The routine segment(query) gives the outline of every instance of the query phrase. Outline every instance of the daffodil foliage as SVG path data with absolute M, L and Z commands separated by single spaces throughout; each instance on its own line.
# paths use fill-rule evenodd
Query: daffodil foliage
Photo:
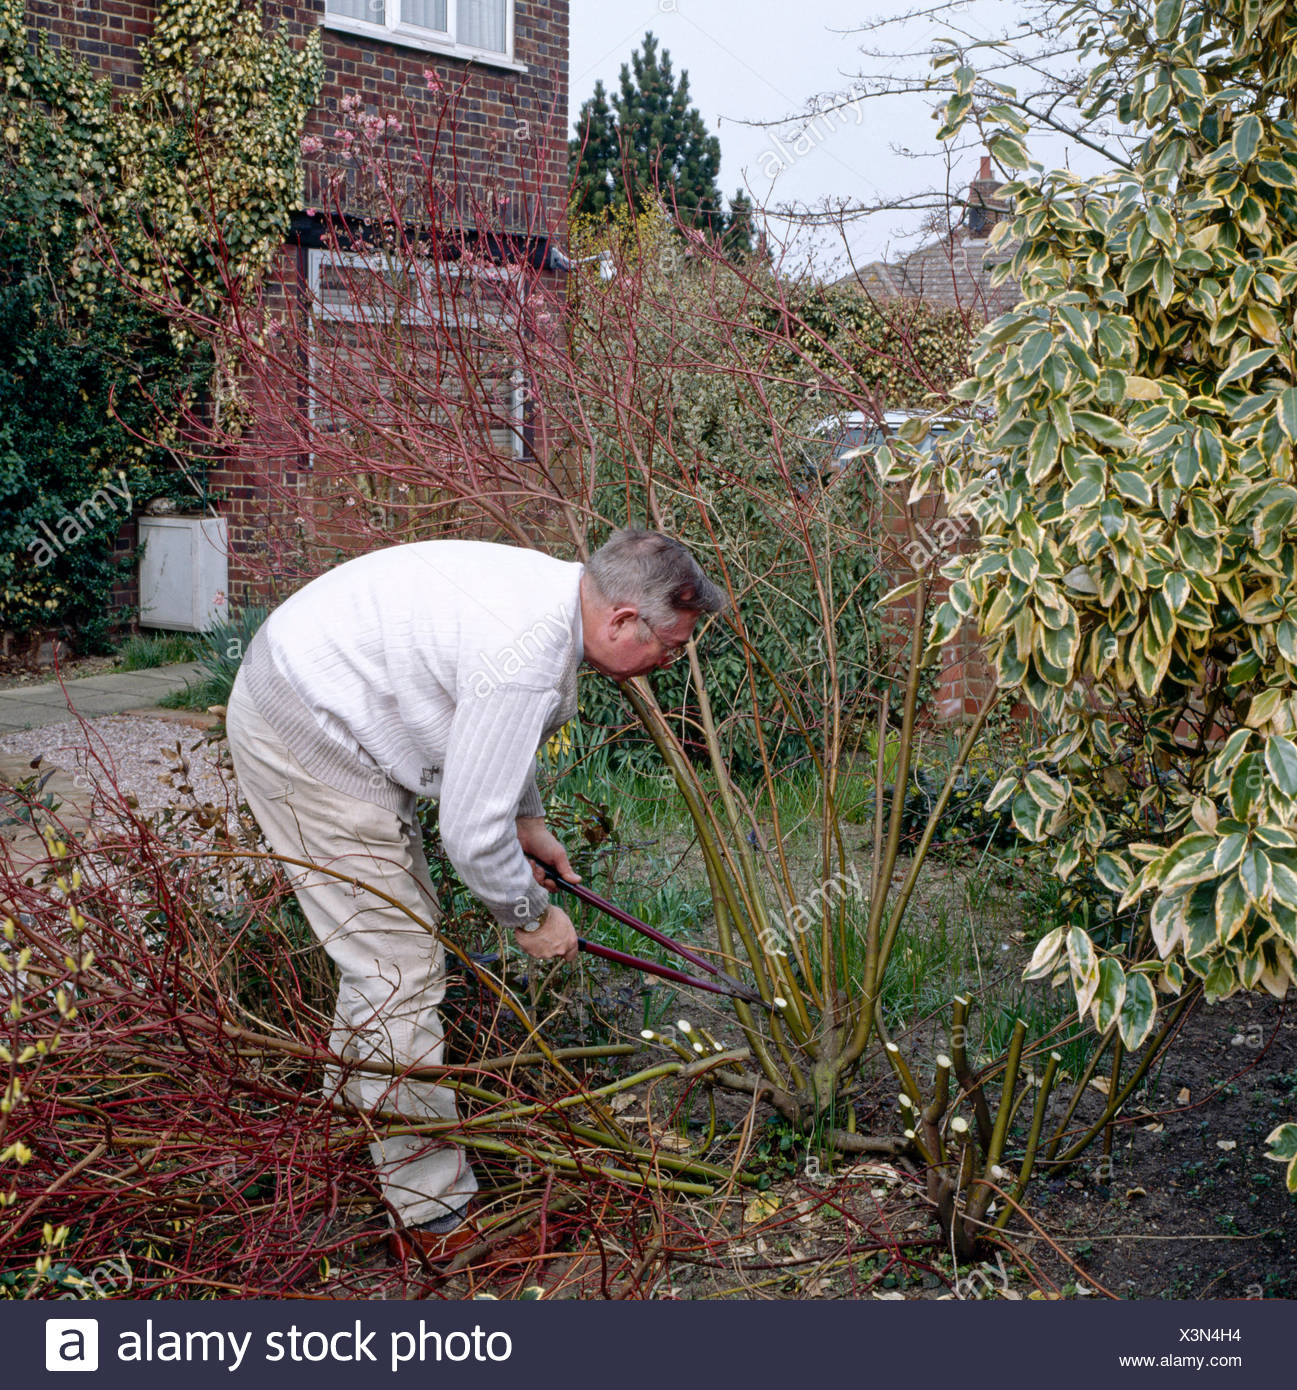
M 900 442 L 886 463 L 909 474 L 916 495 L 940 486 L 951 512 L 974 515 L 982 537 L 975 553 L 949 567 L 950 595 L 935 617 L 934 643 L 971 621 L 983 636 L 1000 682 L 1044 714 L 1052 737 L 1031 769 L 1002 780 L 990 804 L 1008 804 L 1023 835 L 1056 843 L 1060 878 L 1088 869 L 1138 916 L 1125 939 L 1060 929 L 1041 941 L 1029 973 L 1072 979 L 1080 1009 L 1136 1047 L 1154 1028 L 1158 997 L 1200 977 L 1209 1001 L 1258 986 L 1280 996 L 1297 977 L 1297 332 L 1297 7 L 1284 0 L 1070 6 L 1088 64 L 1089 111 L 1122 121 L 1133 134 L 1130 166 L 1087 179 L 1031 164 L 1013 108 L 967 101 L 977 74 L 959 67 L 943 130 L 949 136 L 973 120 L 1013 180 L 1005 190 L 1015 213 L 1000 231 L 1006 272 L 1021 283 L 1022 301 L 981 334 L 971 378 L 956 389 L 969 417 L 939 457 L 925 459 Z

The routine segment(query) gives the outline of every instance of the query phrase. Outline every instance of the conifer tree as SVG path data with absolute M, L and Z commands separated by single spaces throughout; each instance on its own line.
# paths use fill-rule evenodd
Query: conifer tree
M 698 109 L 691 102 L 687 70 L 675 78 L 670 57 L 650 31 L 628 64 L 622 64 L 618 91 L 610 96 L 600 81 L 591 97 L 583 104 L 569 149 L 574 212 L 599 215 L 627 203 L 638 213 L 658 194 L 683 224 L 725 237 L 737 253 L 751 249 L 752 206 L 742 194 L 737 195 L 727 216 L 717 183 L 721 154 L 718 138 L 709 133 Z
M 754 254 L 754 206 L 743 189 L 739 187 L 730 200 L 729 216 L 724 236 L 724 242 L 727 254 L 732 259 L 738 259 Z

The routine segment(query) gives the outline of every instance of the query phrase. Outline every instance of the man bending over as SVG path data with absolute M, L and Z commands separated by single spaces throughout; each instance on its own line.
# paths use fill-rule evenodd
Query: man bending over
M 416 814 L 417 796 L 437 798 L 442 845 L 466 886 L 534 959 L 576 958 L 577 936 L 567 913 L 549 902 L 543 875 L 523 855 L 532 854 L 577 881 L 564 848 L 547 829 L 535 779 L 536 751 L 577 713 L 576 676 L 582 661 L 618 682 L 667 665 L 684 649 L 700 614 L 720 612 L 724 599 L 681 543 L 653 532 L 617 531 L 583 566 L 512 546 L 453 540 L 398 545 L 348 561 L 306 585 L 273 612 L 250 643 L 228 703 L 226 726 L 238 783 L 273 852 L 326 867 L 343 876 L 298 872 L 293 886 L 310 926 L 339 970 L 339 988 L 330 1046 L 337 1055 L 377 1067 L 350 1073 L 343 1091 L 353 1105 L 397 1111 L 410 1118 L 455 1118 L 455 1095 L 448 1088 L 399 1076 L 406 1069 L 441 1065 L 445 1038 L 437 1010 L 445 991 L 444 947 L 417 922 L 348 879 L 375 886 L 422 920 L 436 924 L 437 911 Z M 391 1135 L 370 1145 L 399 1241 L 437 1261 L 481 1237 L 469 1204 L 477 1182 L 462 1148 L 416 1135 Z

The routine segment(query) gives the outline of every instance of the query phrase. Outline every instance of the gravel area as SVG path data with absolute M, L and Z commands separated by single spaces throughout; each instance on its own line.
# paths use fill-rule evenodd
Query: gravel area
M 72 721 L 0 736 L 0 751 L 27 758 L 43 755 L 42 768 L 56 767 L 95 786 L 114 782 L 123 791 L 134 795 L 141 811 L 158 811 L 166 807 L 210 803 L 220 806 L 234 803 L 233 772 L 219 768 L 218 760 L 224 751 L 224 742 L 208 742 L 206 731 L 179 720 L 132 715 L 112 715 L 89 720 L 89 738 L 79 723 Z M 181 756 L 188 761 L 187 775 L 180 771 Z

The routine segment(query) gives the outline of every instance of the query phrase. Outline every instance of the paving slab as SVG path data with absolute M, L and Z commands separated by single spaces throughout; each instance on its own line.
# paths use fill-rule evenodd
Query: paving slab
M 184 681 L 173 674 L 178 670 L 186 673 L 186 678 L 191 678 L 199 669 L 197 663 L 186 663 L 181 666 L 169 666 L 128 673 L 109 673 L 83 678 L 67 684 L 70 691 L 74 686 L 77 691 L 120 691 L 136 688 L 148 692 L 156 691 L 159 687 L 170 689 L 183 685 Z M 36 686 L 30 688 L 38 691 L 58 687 Z
M 199 663 L 189 662 L 138 671 L 93 676 L 67 682 L 62 688 L 55 682 L 0 691 L 0 735 L 63 722 L 74 717 L 68 707 L 87 718 L 150 708 L 165 694 L 181 690 L 199 675 Z

